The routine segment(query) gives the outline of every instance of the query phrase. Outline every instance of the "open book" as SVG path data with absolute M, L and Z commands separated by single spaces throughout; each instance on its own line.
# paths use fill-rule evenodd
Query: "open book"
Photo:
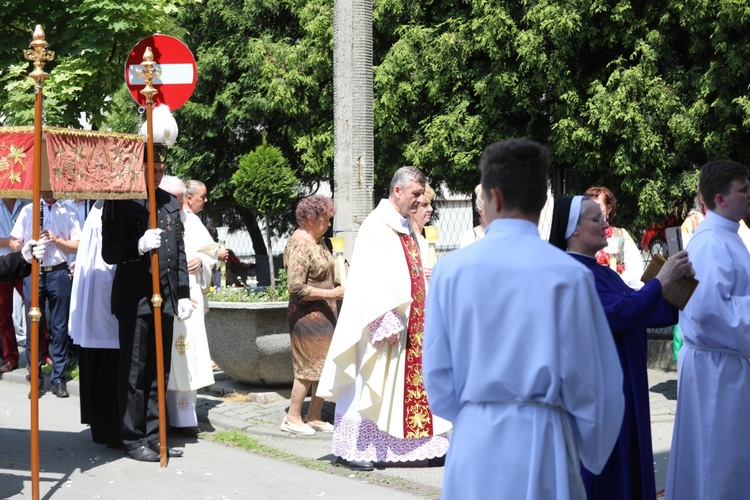
M 683 310 L 699 283 L 695 278 L 684 277 L 677 280 L 663 289 L 663 296 L 670 304 L 679 309 Z M 655 254 L 641 277 L 641 281 L 645 283 L 651 279 L 655 278 L 661 268 L 666 261 L 664 257 L 659 254 Z

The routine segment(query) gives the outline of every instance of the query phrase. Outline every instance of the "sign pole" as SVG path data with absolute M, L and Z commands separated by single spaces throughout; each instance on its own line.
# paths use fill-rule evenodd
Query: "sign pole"
M 45 35 L 41 25 L 36 25 L 33 35 L 33 40 L 30 44 L 31 49 L 24 50 L 25 59 L 33 61 L 35 69 L 28 75 L 35 81 L 35 104 L 32 205 L 33 209 L 32 238 L 38 242 L 40 235 L 40 216 L 42 145 L 42 127 L 43 81 L 50 75 L 42 70 L 46 62 L 54 59 L 54 52 L 46 50 L 48 44 L 45 40 Z M 40 262 L 32 257 L 30 311 L 29 309 L 31 347 L 29 368 L 31 389 L 30 396 L 31 411 L 30 436 L 30 449 L 32 498 L 36 500 L 40 499 L 39 484 L 40 467 L 39 450 L 39 368 L 38 364 L 39 356 L 39 321 L 41 317 L 39 306 L 39 278 Z
M 151 251 L 152 281 L 153 292 L 152 299 L 155 333 L 155 345 L 156 351 L 159 425 L 160 463 L 161 467 L 166 467 L 168 460 L 167 454 L 165 392 L 165 375 L 162 333 L 162 325 L 161 308 L 163 300 L 160 294 L 159 265 L 158 249 Z M 155 190 L 153 124 L 153 97 L 158 91 L 153 86 L 153 81 L 161 75 L 161 70 L 155 67 L 154 57 L 151 48 L 147 47 L 143 54 L 142 70 L 137 71 L 138 77 L 145 80 L 145 86 L 140 92 L 146 99 L 147 135 L 147 183 L 149 210 L 149 229 L 157 229 L 156 197 Z

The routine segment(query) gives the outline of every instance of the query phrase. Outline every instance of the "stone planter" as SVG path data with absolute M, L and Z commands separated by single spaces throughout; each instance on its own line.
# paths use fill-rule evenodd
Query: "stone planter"
M 288 330 L 287 302 L 253 303 L 209 302 L 210 310 L 205 319 L 209 347 L 213 361 L 229 376 L 244 383 L 266 386 L 281 385 L 291 385 L 293 381 L 293 373 L 290 342 Z

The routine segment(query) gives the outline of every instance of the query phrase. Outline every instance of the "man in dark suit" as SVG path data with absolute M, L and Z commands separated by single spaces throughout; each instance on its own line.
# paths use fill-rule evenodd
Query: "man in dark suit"
M 159 383 L 166 384 L 170 367 L 174 315 L 181 320 L 188 319 L 192 310 L 189 295 L 188 273 L 183 238 L 183 228 L 180 218 L 180 205 L 174 196 L 160 189 L 156 189 L 157 229 L 149 229 L 149 208 L 147 200 L 121 200 L 104 202 L 102 227 L 102 257 L 108 263 L 117 265 L 112 291 L 112 312 L 119 321 L 120 361 L 118 388 L 118 402 L 121 419 L 121 436 L 126 455 L 140 461 L 159 462 L 158 407 L 157 391 Z M 159 258 L 160 294 L 163 300 L 161 308 L 165 380 L 158 380 L 154 326 L 150 251 L 158 249 Z M 157 156 L 155 167 L 155 182 L 158 187 L 165 170 L 164 158 Z M 182 451 L 169 449 L 169 457 L 182 456 Z

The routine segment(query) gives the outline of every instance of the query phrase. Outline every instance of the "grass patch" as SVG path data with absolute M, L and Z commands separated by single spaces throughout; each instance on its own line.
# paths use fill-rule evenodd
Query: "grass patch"
M 329 463 L 302 457 L 262 444 L 255 438 L 237 429 L 223 430 L 214 432 L 210 437 L 212 441 L 239 448 L 258 454 L 265 457 L 279 459 L 311 469 L 321 471 L 328 471 L 331 467 Z
M 67 380 L 79 380 L 79 368 L 77 364 L 74 369 L 68 372 L 65 372 L 64 375 Z M 41 368 L 41 372 L 44 376 L 49 377 L 52 373 L 53 367 L 45 364 Z
M 376 484 L 399 491 L 410 493 L 423 498 L 438 498 L 441 490 L 411 482 L 403 478 L 370 473 L 371 472 L 354 472 L 344 468 L 334 466 L 329 462 L 305 458 L 260 443 L 258 439 L 238 429 L 216 431 L 212 434 L 200 435 L 215 442 L 239 448 L 269 458 L 280 460 L 314 470 L 344 477 L 354 476 L 371 484 Z

